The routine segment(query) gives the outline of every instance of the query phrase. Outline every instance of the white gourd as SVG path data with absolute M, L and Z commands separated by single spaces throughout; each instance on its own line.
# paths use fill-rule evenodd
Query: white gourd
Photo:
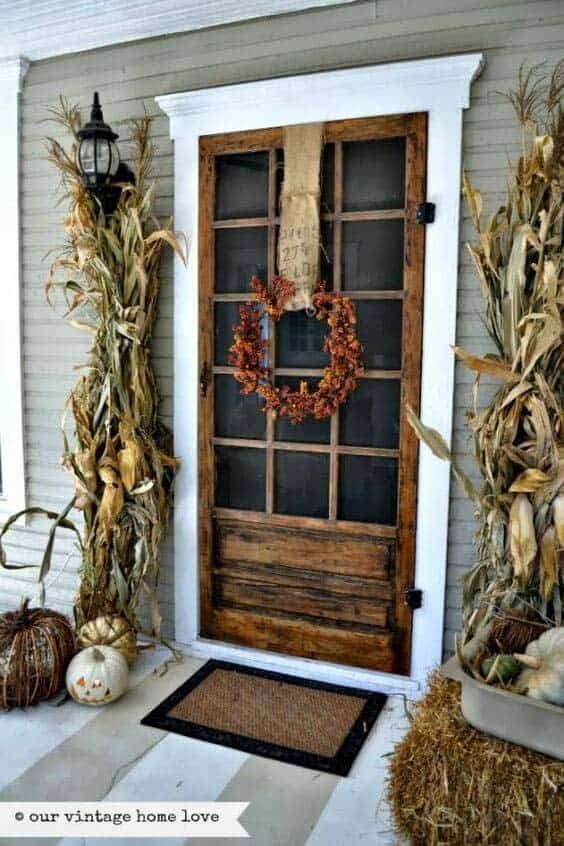
M 67 689 L 74 700 L 82 704 L 97 706 L 103 705 L 116 700 L 121 697 L 127 688 L 129 671 L 127 661 L 117 649 L 106 645 L 99 645 L 90 647 L 81 651 L 72 659 L 67 670 L 66 679 Z
M 518 678 L 518 689 L 533 698 L 554 704 L 564 706 L 564 627 L 555 627 L 543 633 L 539 638 L 528 645 L 525 654 L 517 654 L 513 656 L 526 667 Z

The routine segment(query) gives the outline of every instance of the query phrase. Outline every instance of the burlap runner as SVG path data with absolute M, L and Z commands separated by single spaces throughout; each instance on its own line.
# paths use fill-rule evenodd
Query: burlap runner
M 286 310 L 297 310 L 312 306 L 312 294 L 318 279 L 320 232 L 319 202 L 320 198 L 320 164 L 323 130 L 322 122 L 284 127 L 284 179 L 281 198 L 281 220 L 278 253 L 278 274 L 294 283 L 296 293 L 285 305 Z

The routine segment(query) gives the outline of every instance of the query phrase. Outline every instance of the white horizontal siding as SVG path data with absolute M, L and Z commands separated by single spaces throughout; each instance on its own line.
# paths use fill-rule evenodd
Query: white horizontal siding
M 159 150 L 154 168 L 159 178 L 157 209 L 164 217 L 172 212 L 173 162 L 167 122 L 152 99 L 158 94 L 279 75 L 475 50 L 485 51 L 487 65 L 472 91 L 471 106 L 464 119 L 464 165 L 471 179 L 482 192 L 488 211 L 504 199 L 507 155 L 518 153 L 518 135 L 511 109 L 496 92 L 509 88 L 521 63 L 546 61 L 548 69 L 561 57 L 564 40 L 564 7 L 561 0 L 390 0 L 377 0 L 128 44 L 37 62 L 30 67 L 23 94 L 22 191 L 24 357 L 26 454 L 30 503 L 61 507 L 73 492 L 68 478 L 59 466 L 61 409 L 76 375 L 71 368 L 85 359 L 89 339 L 63 323 L 61 303 L 54 311 L 44 302 L 43 289 L 48 267 L 43 254 L 61 242 L 64 206 L 55 207 L 57 180 L 45 158 L 43 137 L 48 132 L 62 141 L 59 127 L 42 122 L 61 94 L 87 108 L 94 88 L 99 89 L 107 120 L 127 138 L 126 120 L 148 113 L 156 116 L 154 131 Z M 460 578 L 474 559 L 473 537 L 475 530 L 473 508 L 455 482 L 451 494 L 445 646 L 449 650 L 460 619 Z M 457 343 L 480 354 L 492 349 L 480 319 L 480 294 L 467 253 L 461 245 Z M 153 358 L 166 421 L 171 421 L 173 387 L 171 262 L 165 262 L 165 282 L 155 337 Z M 456 368 L 454 447 L 458 458 L 479 485 L 479 478 L 466 454 L 469 443 L 464 414 L 472 400 L 473 377 L 460 364 Z M 36 520 L 14 534 L 9 549 L 14 561 L 38 560 L 46 534 Z M 0 608 L 7 607 L 32 588 L 33 570 L 16 575 L 0 573 Z M 173 614 L 172 545 L 168 539 L 163 554 L 162 598 L 167 634 L 171 634 Z M 72 560 L 49 593 L 50 603 L 70 609 L 78 564 Z M 54 574 L 63 565 L 71 542 L 62 538 L 54 558 Z M 482 405 L 496 388 L 494 380 L 484 378 L 479 400 Z M 473 238 L 469 214 L 463 211 L 461 239 Z

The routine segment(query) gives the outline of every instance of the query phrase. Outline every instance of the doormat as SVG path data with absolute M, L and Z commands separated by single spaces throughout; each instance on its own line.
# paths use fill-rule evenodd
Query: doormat
M 383 694 L 324 683 L 211 659 L 142 720 L 142 724 L 315 770 L 346 776 L 387 699 Z

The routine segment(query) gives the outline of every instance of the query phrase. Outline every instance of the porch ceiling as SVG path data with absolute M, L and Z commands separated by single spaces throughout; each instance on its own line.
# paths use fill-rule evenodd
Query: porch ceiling
M 300 11 L 311 8 L 347 4 L 355 0 L 227 0 L 157 0 L 151 4 L 142 0 L 29 0 L 3 0 L 0 16 L 0 58 L 22 56 L 32 61 L 134 40 L 222 25 L 239 21 Z

